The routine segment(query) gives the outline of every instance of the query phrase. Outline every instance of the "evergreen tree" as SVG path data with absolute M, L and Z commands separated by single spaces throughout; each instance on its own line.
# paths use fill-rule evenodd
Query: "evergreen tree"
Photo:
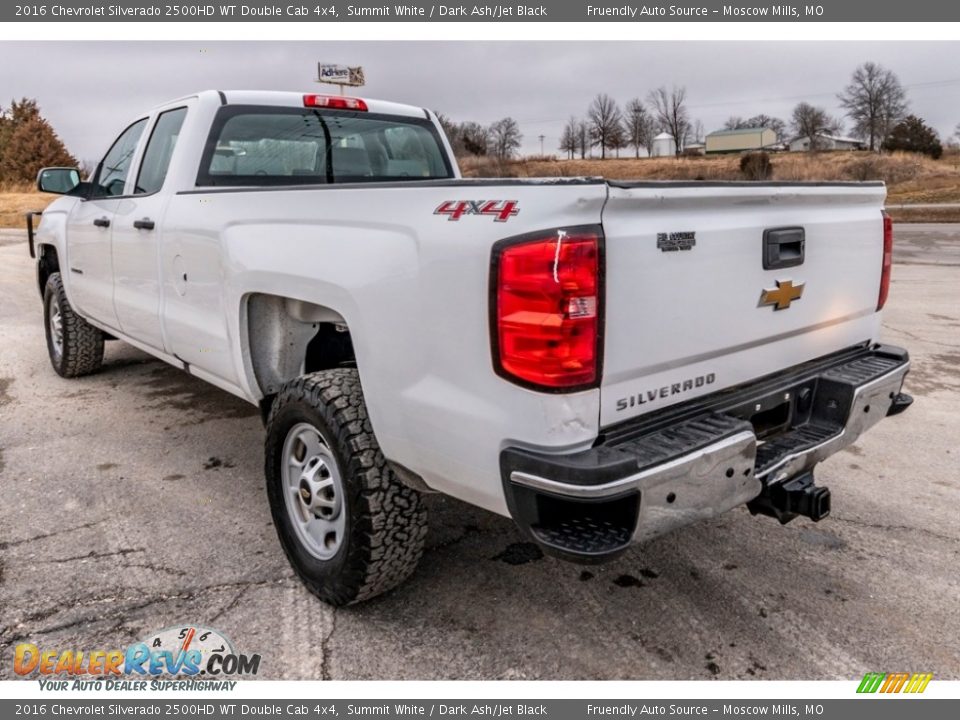
M 76 167 L 77 161 L 67 150 L 48 122 L 37 115 L 21 124 L 10 136 L 0 160 L 0 180 L 11 183 L 26 183 L 34 181 L 38 173 L 43 167 L 56 166 Z
M 920 118 L 910 115 L 893 128 L 884 146 L 888 150 L 898 150 L 921 153 L 928 155 L 934 159 L 939 159 L 944 151 L 936 132 L 931 128 Z
M 29 183 L 34 181 L 41 168 L 52 166 L 76 167 L 77 161 L 68 151 L 50 124 L 41 115 L 36 101 L 25 98 L 18 102 L 14 101 L 9 110 L 0 114 L 0 182 L 13 183 Z

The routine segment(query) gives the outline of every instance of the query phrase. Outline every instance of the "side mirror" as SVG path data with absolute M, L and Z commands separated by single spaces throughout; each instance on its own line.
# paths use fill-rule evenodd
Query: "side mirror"
M 106 187 L 106 196 L 118 196 L 122 195 L 126 184 L 125 178 L 121 177 L 113 179 Z
M 37 176 L 37 187 L 39 191 L 43 192 L 59 194 L 67 194 L 76 189 L 80 184 L 80 174 L 79 170 L 75 168 L 56 167 L 42 168 Z

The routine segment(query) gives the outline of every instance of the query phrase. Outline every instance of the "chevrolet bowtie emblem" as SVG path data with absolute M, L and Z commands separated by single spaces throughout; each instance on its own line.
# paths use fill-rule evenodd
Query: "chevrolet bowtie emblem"
M 789 308 L 792 302 L 801 298 L 805 284 L 804 282 L 794 286 L 792 280 L 776 281 L 777 287 L 773 289 L 763 289 L 760 301 L 760 306 L 773 305 L 775 310 L 780 310 Z

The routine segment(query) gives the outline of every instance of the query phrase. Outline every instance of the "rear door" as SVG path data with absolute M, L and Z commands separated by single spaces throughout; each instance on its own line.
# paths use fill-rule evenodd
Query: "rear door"
M 187 111 L 187 107 L 177 107 L 159 112 L 151 129 L 130 194 L 119 204 L 113 223 L 112 251 L 114 275 L 114 301 L 118 322 L 123 333 L 156 349 L 164 349 L 160 318 L 160 239 L 163 232 L 163 216 L 170 194 L 163 191 L 168 169 Z
M 68 220 L 67 231 L 67 251 L 69 271 L 68 287 L 71 301 L 84 315 L 112 328 L 118 327 L 113 301 L 112 235 L 115 214 L 120 205 L 139 142 L 148 120 L 144 118 L 129 126 L 121 133 L 99 165 L 93 179 L 95 190 L 90 198 L 77 203 Z
M 602 217 L 606 241 L 606 336 L 601 401 L 601 426 L 606 426 L 714 391 L 729 387 L 874 338 L 880 326 L 876 312 L 883 250 L 882 207 L 886 189 L 880 184 L 815 185 L 646 183 L 632 186 L 613 186 Z

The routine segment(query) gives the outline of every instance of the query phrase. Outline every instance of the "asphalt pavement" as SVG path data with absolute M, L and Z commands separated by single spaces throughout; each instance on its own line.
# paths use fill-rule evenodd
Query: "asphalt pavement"
M 921 671 L 960 680 L 960 310 L 960 226 L 899 226 L 893 283 L 885 317 L 885 340 L 908 347 L 915 363 L 905 387 L 917 400 L 908 412 L 886 421 L 818 469 L 818 480 L 833 491 L 833 515 L 817 525 L 801 518 L 784 527 L 740 509 L 633 549 L 609 565 L 586 568 L 547 558 L 525 543 L 510 521 L 439 496 L 431 496 L 428 548 L 416 574 L 398 590 L 360 606 L 333 611 L 304 590 L 287 565 L 270 522 L 262 471 L 263 430 L 255 408 L 120 342 L 109 342 L 104 370 L 91 377 L 67 381 L 56 376 L 47 361 L 40 302 L 22 232 L 0 232 L 0 678 L 11 678 L 14 645 L 28 641 L 46 648 L 113 649 L 175 624 L 200 624 L 220 629 L 241 652 L 262 654 L 261 677 L 272 679 L 609 679 L 848 679 L 868 672 Z

